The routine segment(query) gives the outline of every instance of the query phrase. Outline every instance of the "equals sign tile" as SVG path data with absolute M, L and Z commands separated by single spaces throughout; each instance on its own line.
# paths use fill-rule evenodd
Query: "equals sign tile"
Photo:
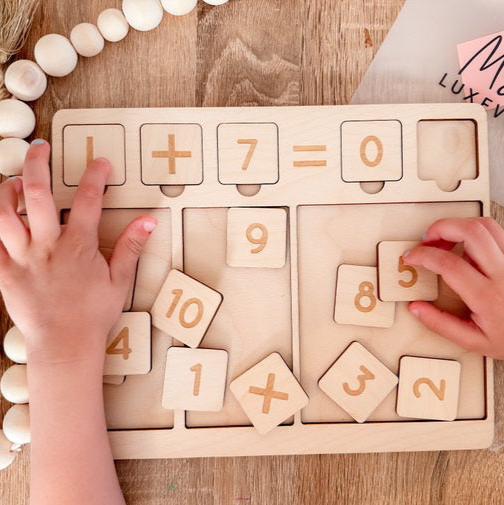
M 293 162 L 294 168 L 308 168 L 327 167 L 327 160 L 299 160 Z M 297 152 L 311 153 L 322 152 L 327 152 L 327 145 L 294 145 L 292 151 Z

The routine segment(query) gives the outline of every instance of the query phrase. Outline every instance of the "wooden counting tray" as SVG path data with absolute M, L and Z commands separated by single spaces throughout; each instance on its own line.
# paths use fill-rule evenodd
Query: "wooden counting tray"
M 378 243 L 390 241 L 419 241 L 427 227 L 438 218 L 489 215 L 489 188 L 486 114 L 475 104 L 418 105 L 297 107 L 62 110 L 53 120 L 53 189 L 59 211 L 68 210 L 87 158 L 103 155 L 114 160 L 114 174 L 105 195 L 100 243 L 109 253 L 120 230 L 133 218 L 144 213 L 155 215 L 160 223 L 139 263 L 136 282 L 126 310 L 150 312 L 169 270 L 176 269 L 223 295 L 223 300 L 199 347 L 228 352 L 224 407 L 218 411 L 171 411 L 161 407 L 167 349 L 180 343 L 153 327 L 151 372 L 103 386 L 113 452 L 117 459 L 469 449 L 488 447 L 494 435 L 493 362 L 465 351 L 423 328 L 407 311 L 407 302 L 379 302 L 395 304 L 378 326 L 363 304 L 359 319 L 342 317 L 350 325 L 334 322 L 339 266 L 351 265 L 342 293 L 366 271 L 367 288 L 375 297 L 375 287 Z M 460 373 L 450 373 L 437 395 L 442 398 L 446 388 L 460 388 L 455 421 L 401 418 L 396 408 L 401 357 L 430 358 L 444 381 L 443 360 L 460 364 Z M 302 388 L 295 393 L 300 408 L 277 427 L 263 426 L 263 436 L 253 425 L 228 385 L 254 367 L 234 388 L 243 396 L 255 391 L 255 398 L 247 398 L 247 409 L 263 407 L 262 417 L 292 396 L 281 390 L 298 380 Z M 388 369 L 386 385 L 381 386 L 380 396 L 357 408 L 359 424 L 333 398 L 340 396 L 338 376 L 355 396 L 378 371 L 371 370 L 377 360 Z M 438 303 L 455 311 L 464 310 L 459 300 L 440 282 Z M 266 241 L 275 239 L 275 249 L 269 257 L 243 255 L 244 235 L 259 254 Z M 413 377 L 419 367 L 407 370 L 424 402 L 432 381 Z M 354 341 L 361 351 L 346 355 L 346 364 L 325 375 Z M 354 359 L 356 376 L 345 378 Z M 247 209 L 229 213 L 233 220 L 228 231 L 228 211 L 235 208 Z M 276 395 L 266 401 L 260 396 L 272 391 Z M 265 370 L 271 361 L 278 369 Z M 324 375 L 324 392 L 318 383 Z M 403 401 L 414 401 L 414 394 Z

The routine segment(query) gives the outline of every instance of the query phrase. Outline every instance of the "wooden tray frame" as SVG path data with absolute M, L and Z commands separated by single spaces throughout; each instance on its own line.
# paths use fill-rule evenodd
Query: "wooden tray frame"
M 483 107 L 471 104 L 423 104 L 419 105 L 396 105 L 236 108 L 85 109 L 59 111 L 53 118 L 53 190 L 59 211 L 70 208 L 75 188 L 63 185 L 62 133 L 64 126 L 80 124 L 122 124 L 125 129 L 127 182 L 121 187 L 108 187 L 103 208 L 113 209 L 136 208 L 170 208 L 172 217 L 173 268 L 183 269 L 183 210 L 187 208 L 283 206 L 290 210 L 290 251 L 297 251 L 297 210 L 300 205 L 469 201 L 481 202 L 483 215 L 489 215 L 489 187 L 487 118 Z M 260 436 L 253 427 L 186 428 L 184 411 L 174 412 L 174 427 L 169 429 L 123 430 L 109 433 L 115 459 L 182 458 L 192 457 L 414 451 L 486 448 L 492 443 L 494 431 L 494 406 L 493 361 L 485 358 L 486 413 L 483 419 L 448 422 L 426 421 L 302 424 L 300 411 L 295 416 L 292 426 L 280 426 L 265 436 Z M 197 123 L 203 127 L 204 181 L 200 186 L 190 186 L 178 197 L 168 197 L 156 186 L 146 186 L 141 183 L 139 128 L 145 123 Z M 257 196 L 242 196 L 233 185 L 221 185 L 218 181 L 216 127 L 222 122 L 275 122 L 279 129 L 279 183 L 263 186 Z M 377 194 L 366 194 L 357 183 L 344 182 L 341 177 L 340 142 L 340 126 L 344 121 L 399 119 L 402 125 L 403 143 L 403 174 L 400 181 L 387 183 Z M 422 181 L 417 176 L 417 122 L 426 119 L 471 119 L 478 125 L 477 144 L 479 172 L 477 179 L 462 181 L 458 189 L 450 193 L 441 191 L 434 181 Z M 328 144 L 328 158 L 334 153 L 325 170 L 291 168 L 296 154 L 292 150 L 292 144 Z M 300 354 L 297 254 L 291 254 L 292 329 L 293 373 L 300 377 Z

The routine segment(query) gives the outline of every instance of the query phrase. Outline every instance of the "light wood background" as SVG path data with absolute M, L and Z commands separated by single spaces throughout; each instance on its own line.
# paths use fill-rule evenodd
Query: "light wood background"
M 50 83 L 50 90 L 35 106 L 39 123 L 37 135 L 48 138 L 53 113 L 63 107 L 122 107 L 348 104 L 363 74 L 402 6 L 404 0 L 232 0 L 227 6 L 213 9 L 201 3 L 197 12 L 180 19 L 167 16 L 158 30 L 144 34 L 134 32 L 116 46 L 108 44 L 104 53 L 91 60 L 82 61 L 70 77 Z M 146 505 L 169 504 L 269 505 L 300 504 L 390 505 L 397 504 L 498 504 L 504 501 L 504 428 L 501 423 L 504 410 L 504 365 L 497 364 L 496 384 L 497 434 L 495 446 L 489 451 L 364 455 L 247 458 L 117 462 L 117 469 L 128 503 Z M 45 0 L 27 45 L 28 57 L 37 37 L 50 32 L 68 33 L 80 21 L 94 21 L 101 9 L 121 4 L 119 0 L 92 0 L 70 3 L 64 0 Z M 25 450 L 11 468 L 0 474 L 0 502 L 6 505 L 21 504 L 27 500 L 29 450 Z M 4 311 L 0 320 L 0 335 L 11 325 Z M 494 208 L 495 212 L 504 223 L 504 211 Z M 3 400 L 0 408 L 4 414 L 9 405 Z M 7 359 L 1 357 L 2 369 L 8 366 Z

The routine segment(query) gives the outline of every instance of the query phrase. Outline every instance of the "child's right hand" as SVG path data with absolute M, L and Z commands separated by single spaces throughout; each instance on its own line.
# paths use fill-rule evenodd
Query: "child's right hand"
M 428 230 L 424 238 L 424 243 L 413 250 L 404 258 L 405 263 L 415 266 L 422 266 L 441 276 L 446 283 L 460 296 L 471 312 L 470 318 L 465 320 L 440 310 L 428 302 L 414 302 L 410 304 L 410 310 L 429 329 L 451 340 L 465 349 L 483 354 L 498 359 L 504 359 L 504 231 L 498 223 L 488 217 L 477 219 L 444 219 L 436 222 Z M 465 257 L 459 257 L 450 250 L 458 243 L 464 243 Z M 433 244 L 442 245 L 438 248 Z

